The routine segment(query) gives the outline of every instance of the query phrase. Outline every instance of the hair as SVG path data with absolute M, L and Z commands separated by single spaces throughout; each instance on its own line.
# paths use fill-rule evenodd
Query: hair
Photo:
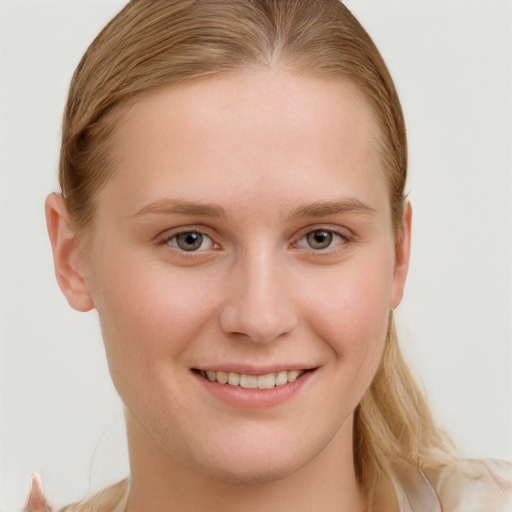
M 73 76 L 63 122 L 59 180 L 70 216 L 79 228 L 86 228 L 94 222 L 95 197 L 116 171 L 111 148 L 112 134 L 123 111 L 144 95 L 160 89 L 238 72 L 275 69 L 311 77 L 348 79 L 355 83 L 372 109 L 379 131 L 378 145 L 380 162 L 388 184 L 395 235 L 400 236 L 404 208 L 407 173 L 407 147 L 405 123 L 397 92 L 385 63 L 370 37 L 340 0 L 132 0 L 102 31 L 87 50 Z M 445 433 L 436 426 L 424 397 L 400 354 L 393 319 L 390 315 L 385 351 L 375 378 L 356 409 L 354 423 L 354 461 L 359 484 L 371 501 L 382 486 L 396 485 L 396 467 L 410 467 L 428 470 L 442 467 L 448 461 L 451 445 Z M 126 483 L 95 497 L 93 508 L 104 510 L 111 497 Z M 90 510 L 84 504 L 73 510 Z

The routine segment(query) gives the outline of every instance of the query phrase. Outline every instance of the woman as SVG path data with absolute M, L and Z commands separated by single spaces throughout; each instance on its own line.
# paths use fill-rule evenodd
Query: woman
M 411 211 L 404 194 L 407 165 L 405 130 L 400 104 L 388 71 L 367 34 L 339 1 L 130 2 L 92 44 L 74 76 L 64 122 L 60 174 L 63 195 L 51 195 L 47 201 L 47 219 L 59 285 L 73 309 L 98 310 L 112 379 L 125 405 L 131 477 L 75 510 L 235 510 L 268 508 L 310 510 L 461 510 L 480 500 L 483 510 L 504 510 L 511 493 L 501 464 L 458 462 L 444 434 L 437 428 L 401 357 L 395 335 L 392 311 L 400 304 L 409 260 Z

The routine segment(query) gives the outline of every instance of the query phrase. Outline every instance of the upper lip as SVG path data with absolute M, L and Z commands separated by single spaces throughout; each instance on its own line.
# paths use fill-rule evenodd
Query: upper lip
M 284 371 L 292 371 L 297 370 L 301 371 L 314 370 L 318 366 L 306 365 L 299 363 L 295 365 L 290 363 L 282 364 L 274 364 L 266 366 L 256 366 L 241 364 L 225 363 L 227 364 L 219 364 L 200 366 L 193 368 L 194 370 L 203 371 L 215 371 L 213 372 L 221 371 L 249 375 L 262 375 Z

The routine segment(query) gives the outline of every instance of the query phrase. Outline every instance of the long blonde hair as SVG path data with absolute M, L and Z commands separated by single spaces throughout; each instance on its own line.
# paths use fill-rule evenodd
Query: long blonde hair
M 248 69 L 269 69 L 274 67 L 295 73 L 318 77 L 344 77 L 357 84 L 372 108 L 380 130 L 379 151 L 389 190 L 394 227 L 399 238 L 405 198 L 404 193 L 407 175 L 407 148 L 405 124 L 397 93 L 384 61 L 369 36 L 340 0 L 132 0 L 102 31 L 88 49 L 74 74 L 64 117 L 59 178 L 69 213 L 78 227 L 87 228 L 94 220 L 94 203 L 97 192 L 116 172 L 110 159 L 110 136 L 122 111 L 144 94 L 163 88 Z M 377 374 L 356 410 L 354 429 L 354 461 L 360 485 L 370 500 L 377 490 L 393 482 L 396 466 L 430 469 L 440 468 L 449 459 L 450 443 L 434 422 L 426 402 L 402 357 L 398 345 L 393 319 L 390 315 L 386 346 Z M 95 501 L 68 510 L 109 510 L 128 484 L 124 482 L 96 497 Z

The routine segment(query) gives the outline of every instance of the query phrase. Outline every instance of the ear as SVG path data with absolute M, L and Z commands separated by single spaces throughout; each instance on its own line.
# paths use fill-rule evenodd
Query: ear
M 409 266 L 411 241 L 412 207 L 408 201 L 405 206 L 404 213 L 400 230 L 397 236 L 397 241 L 395 249 L 395 260 L 393 276 L 393 281 L 391 301 L 391 307 L 396 308 L 400 303 L 402 299 Z
M 65 202 L 61 195 L 53 193 L 46 198 L 45 211 L 48 232 L 52 248 L 56 278 L 59 286 L 71 307 L 78 311 L 89 311 L 94 307 L 85 278 L 85 272 L 86 264 L 82 238 L 74 227 L 69 217 Z

